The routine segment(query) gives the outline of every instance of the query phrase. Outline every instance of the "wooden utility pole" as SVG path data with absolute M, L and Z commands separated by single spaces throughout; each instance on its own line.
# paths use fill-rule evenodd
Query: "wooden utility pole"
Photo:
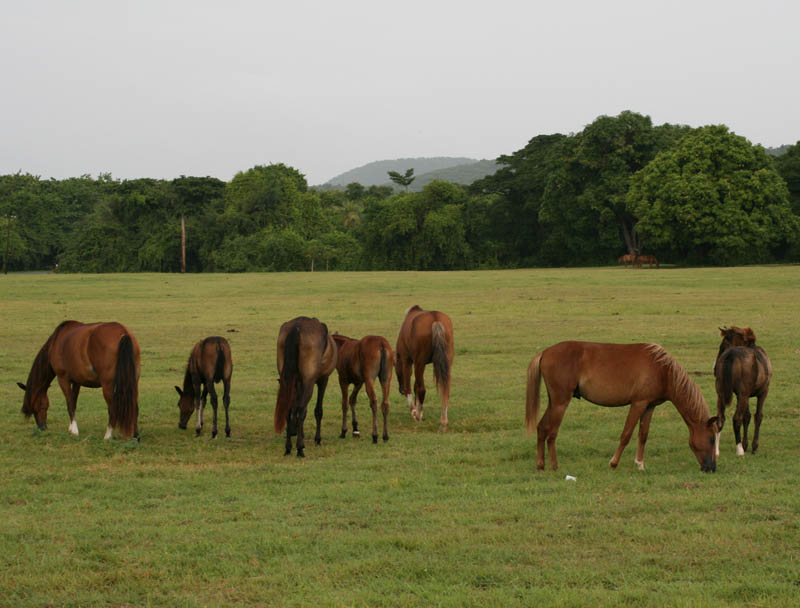
M 181 273 L 186 273 L 186 240 L 185 221 L 185 217 L 183 214 L 181 217 Z

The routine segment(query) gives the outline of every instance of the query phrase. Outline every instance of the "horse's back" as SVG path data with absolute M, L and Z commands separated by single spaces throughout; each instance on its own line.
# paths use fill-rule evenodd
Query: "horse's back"
M 446 313 L 434 310 L 430 311 L 419 309 L 408 314 L 401 329 L 398 341 L 397 353 L 399 357 L 402 352 L 413 359 L 421 356 L 429 363 L 433 350 L 434 325 L 438 323 L 444 328 L 444 338 L 448 348 L 448 352 L 452 357 L 453 345 L 453 330 L 452 321 Z
M 328 376 L 336 367 L 338 350 L 335 342 L 326 325 L 315 318 L 303 317 L 298 317 L 283 324 L 279 330 L 278 347 L 278 370 L 281 374 L 286 361 L 286 343 L 296 341 L 297 352 L 290 356 L 297 356 L 297 369 L 303 378 L 315 378 L 323 375 Z M 295 337 L 290 337 L 293 331 L 297 333 Z

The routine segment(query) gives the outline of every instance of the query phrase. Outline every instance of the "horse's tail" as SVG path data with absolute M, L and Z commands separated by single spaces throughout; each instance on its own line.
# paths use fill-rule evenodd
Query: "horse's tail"
M 134 436 L 138 414 L 138 395 L 137 376 L 133 345 L 130 335 L 126 334 L 120 338 L 118 348 L 117 359 L 112 387 L 112 396 L 109 417 L 110 426 L 118 428 L 124 436 Z
M 381 343 L 380 350 L 380 363 L 378 373 L 378 378 L 382 386 L 386 381 L 388 373 L 387 358 L 387 354 L 385 345 Z
M 526 427 L 529 434 L 533 432 L 537 424 L 540 401 L 540 395 L 541 375 L 540 366 L 542 353 L 538 353 L 531 361 L 528 368 L 527 375 L 526 404 Z
M 736 358 L 732 352 L 725 356 L 722 363 L 720 390 L 721 396 L 724 404 L 728 405 L 731 401 L 733 396 L 733 368 Z
M 434 376 L 437 387 L 440 391 L 442 399 L 445 403 L 449 400 L 450 384 L 450 362 L 447 355 L 447 347 L 446 330 L 442 323 L 437 321 L 432 324 L 432 360 L 434 371 Z
M 275 411 L 274 422 L 275 433 L 280 434 L 286 427 L 290 405 L 294 398 L 297 377 L 299 372 L 300 328 L 295 324 L 290 330 L 285 339 L 284 346 L 283 366 L 281 372 L 280 384 Z
M 226 361 L 225 351 L 221 343 L 217 342 L 216 349 L 216 354 L 217 354 L 215 367 L 212 382 L 218 382 L 223 379 Z

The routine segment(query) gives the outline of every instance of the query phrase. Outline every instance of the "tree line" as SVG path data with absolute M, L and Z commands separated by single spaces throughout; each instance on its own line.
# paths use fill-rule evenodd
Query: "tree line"
M 106 174 L 57 180 L 20 173 L 0 176 L 0 222 L 9 270 L 58 269 L 79 272 L 181 271 L 181 219 L 186 223 L 186 270 L 192 272 L 292 271 L 303 270 L 436 270 L 541 266 L 578 266 L 612 264 L 621 253 L 649 253 L 673 264 L 714 265 L 799 261 L 800 248 L 800 142 L 775 158 L 722 125 L 694 128 L 668 124 L 653 126 L 650 117 L 627 111 L 613 117 L 601 116 L 577 134 L 538 135 L 520 150 L 498 158 L 499 171 L 466 187 L 443 181 L 430 182 L 419 192 L 394 192 L 391 187 L 351 184 L 340 190 L 310 188 L 300 171 L 282 164 L 260 165 L 236 174 L 228 183 L 212 177 L 117 180 Z

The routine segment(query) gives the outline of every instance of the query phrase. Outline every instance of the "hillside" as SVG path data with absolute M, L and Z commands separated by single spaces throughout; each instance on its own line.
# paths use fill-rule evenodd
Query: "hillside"
M 469 185 L 475 181 L 492 174 L 496 172 L 500 167 L 494 160 L 481 160 L 480 161 L 467 163 L 434 171 L 419 175 L 409 187 L 409 191 L 421 191 L 423 187 L 432 181 L 437 180 L 441 180 L 459 184 Z
M 390 160 L 375 161 L 341 174 L 327 181 L 324 185 L 333 186 L 345 186 L 350 183 L 357 182 L 364 186 L 381 185 L 390 183 L 387 174 L 388 170 L 403 173 L 409 168 L 413 168 L 415 175 L 421 176 L 427 173 L 466 164 L 478 162 L 474 159 L 463 157 L 435 157 L 433 158 L 410 158 Z

